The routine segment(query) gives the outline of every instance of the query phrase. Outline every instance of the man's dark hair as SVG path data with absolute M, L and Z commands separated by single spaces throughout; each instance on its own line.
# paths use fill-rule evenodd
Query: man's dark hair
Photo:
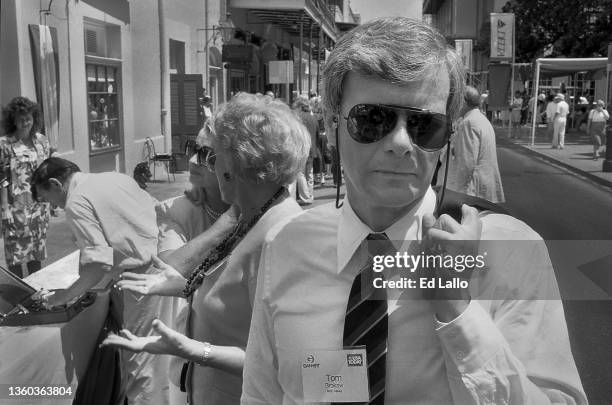
M 81 171 L 79 167 L 74 163 L 68 160 L 56 157 L 50 157 L 42 162 L 34 172 L 31 181 L 31 187 L 33 194 L 35 194 L 36 186 L 40 186 L 44 189 L 49 189 L 49 179 L 54 178 L 58 180 L 63 184 L 73 173 Z
M 32 136 L 42 127 L 42 119 L 39 107 L 35 102 L 25 97 L 15 97 L 2 109 L 2 127 L 6 135 L 12 135 L 17 129 L 15 120 L 20 115 L 31 114 L 33 119 L 33 124 L 30 132 Z

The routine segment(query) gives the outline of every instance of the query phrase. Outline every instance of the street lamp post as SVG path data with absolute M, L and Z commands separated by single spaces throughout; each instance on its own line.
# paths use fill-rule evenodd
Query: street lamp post
M 209 88 L 209 44 L 215 43 L 216 39 L 220 36 L 224 44 L 230 42 L 234 35 L 236 28 L 233 22 L 230 18 L 230 14 L 228 13 L 225 21 L 221 21 L 219 25 L 215 25 L 211 28 L 200 28 L 196 31 L 204 31 L 205 35 L 204 42 L 204 49 L 197 52 L 203 52 L 205 56 L 205 79 L 206 81 L 205 86 L 208 92 Z M 213 31 L 212 36 L 208 36 L 208 31 Z M 206 16 L 206 25 L 207 23 L 208 17 Z M 205 14 L 208 14 L 207 10 Z

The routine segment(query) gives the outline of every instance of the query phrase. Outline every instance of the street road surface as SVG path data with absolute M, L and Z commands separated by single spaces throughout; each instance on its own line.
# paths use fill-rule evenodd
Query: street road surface
M 612 306 L 611 297 L 593 285 L 592 296 L 598 300 L 586 300 L 572 281 L 582 277 L 582 282 L 588 283 L 576 268 L 576 264 L 585 263 L 612 253 L 611 249 L 606 249 L 612 242 L 612 190 L 582 178 L 570 171 L 550 164 L 523 151 L 518 147 L 501 142 L 498 146 L 498 159 L 507 201 L 506 206 L 514 216 L 524 221 L 537 231 L 545 240 L 554 242 L 547 243 L 563 296 L 579 296 L 563 302 L 569 327 L 572 348 L 584 386 L 591 404 L 608 404 L 612 395 Z

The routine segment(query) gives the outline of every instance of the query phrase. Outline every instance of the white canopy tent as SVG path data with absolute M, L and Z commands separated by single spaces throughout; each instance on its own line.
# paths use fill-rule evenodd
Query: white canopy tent
M 536 60 L 535 75 L 535 89 L 534 94 L 536 98 L 539 93 L 539 80 L 541 74 L 550 77 L 566 76 L 577 72 L 605 70 L 608 62 L 608 58 L 540 58 Z M 533 145 L 535 140 L 535 134 L 537 119 L 537 102 L 533 105 L 532 118 L 531 145 Z M 608 73 L 606 84 L 606 99 L 608 99 L 607 91 L 609 83 L 609 75 Z

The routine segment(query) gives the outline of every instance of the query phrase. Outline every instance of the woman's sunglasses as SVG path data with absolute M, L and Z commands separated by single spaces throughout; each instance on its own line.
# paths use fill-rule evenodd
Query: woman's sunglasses
M 207 146 L 197 146 L 195 150 L 197 154 L 197 164 L 201 166 L 205 167 L 211 171 L 214 171 L 216 159 L 216 156 L 213 149 Z
M 365 144 L 376 142 L 382 139 L 394 129 L 400 116 L 399 111 L 403 111 L 407 129 L 412 142 L 421 149 L 428 151 L 437 151 L 444 147 L 452 134 L 452 125 L 449 119 L 445 114 L 435 113 L 420 108 L 376 104 L 358 104 L 353 106 L 346 117 L 348 133 L 354 141 Z

